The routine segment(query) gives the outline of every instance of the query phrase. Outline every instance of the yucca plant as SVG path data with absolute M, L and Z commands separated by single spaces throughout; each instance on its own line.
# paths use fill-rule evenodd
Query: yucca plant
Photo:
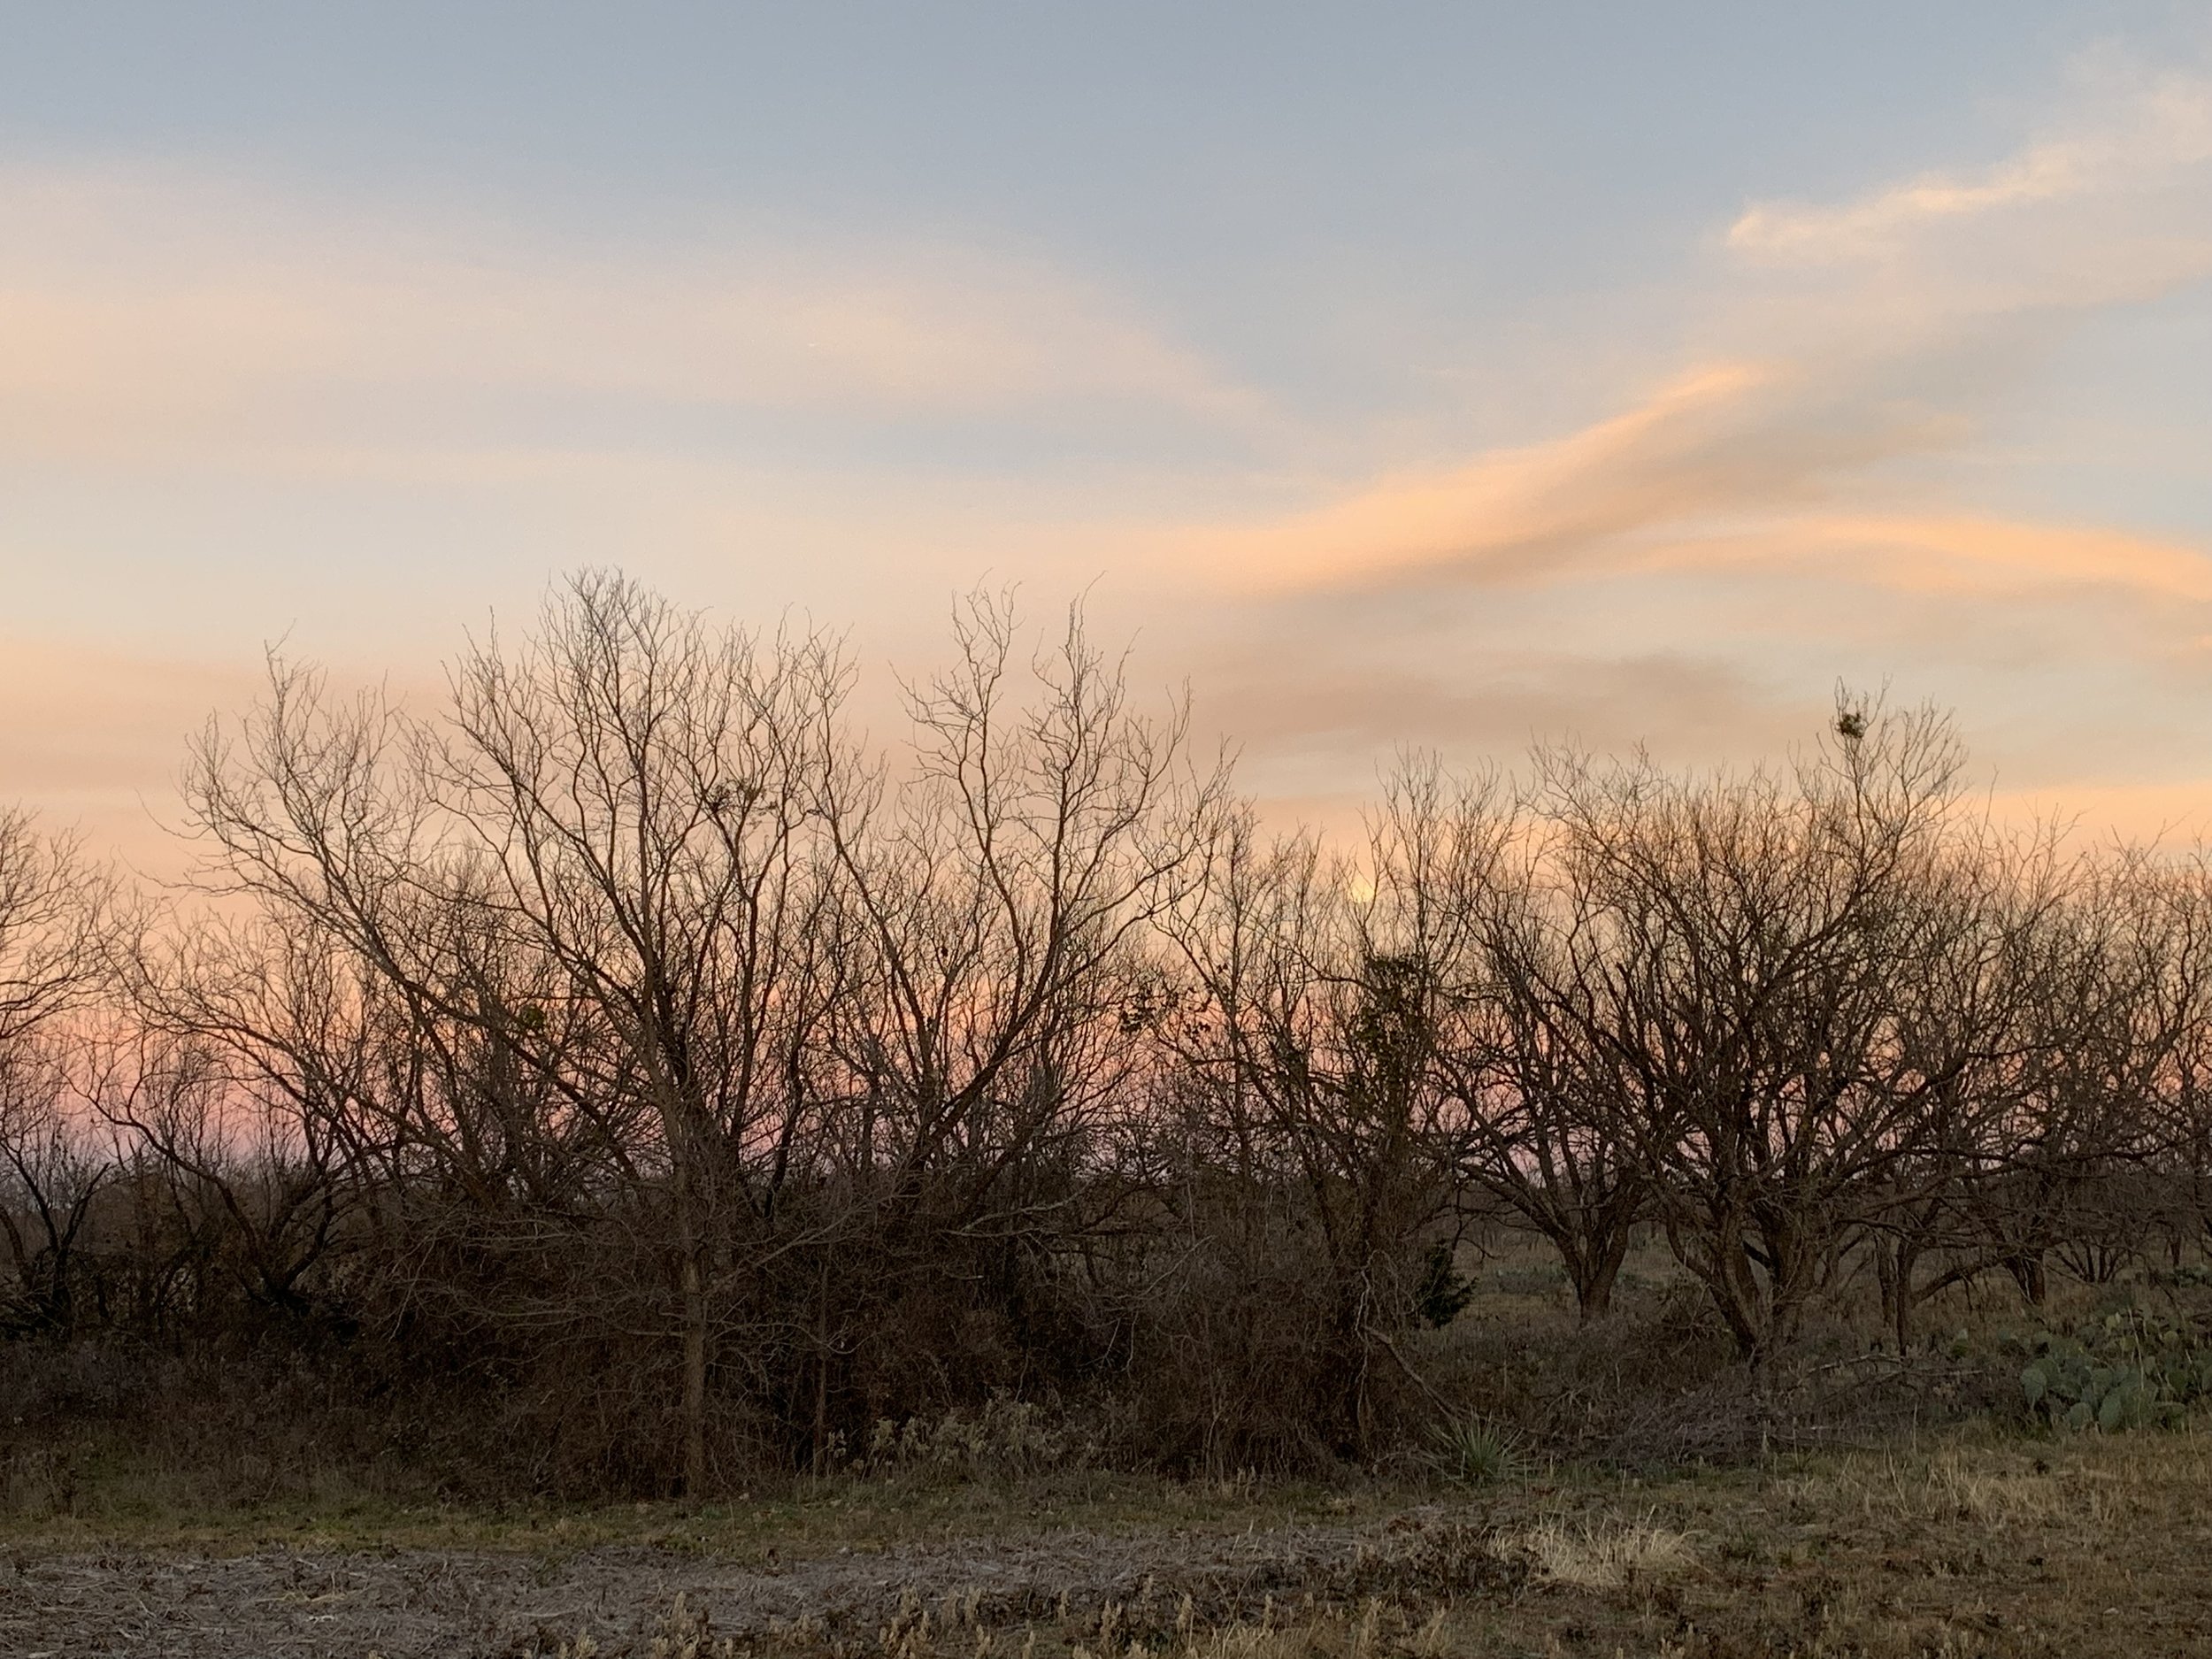
M 1520 1479 L 1525 1474 L 1529 1463 L 1525 1440 L 1517 1432 L 1479 1416 L 1471 1414 L 1442 1418 L 1431 1425 L 1429 1463 L 1446 1480 L 1469 1486 L 1499 1484 Z

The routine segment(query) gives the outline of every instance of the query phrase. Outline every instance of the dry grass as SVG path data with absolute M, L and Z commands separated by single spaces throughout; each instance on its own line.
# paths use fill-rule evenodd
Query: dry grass
M 0 1649 L 50 1647 L 105 1605 L 123 1617 L 280 1618 L 303 1595 L 320 1617 L 357 1609 L 434 1633 L 447 1617 L 518 1632 L 495 1654 L 568 1653 L 574 1659 L 1402 1659 L 1505 1655 L 1749 1659 L 1751 1655 L 2079 1659 L 2212 1653 L 2212 1440 L 2192 1432 L 2031 1439 L 1981 1429 L 1876 1452 L 1788 1455 L 1761 1465 L 1639 1480 L 1569 1473 L 1470 1494 L 1415 1486 L 1331 1492 L 1236 1481 L 1214 1488 L 1125 1481 L 1083 1494 L 1036 1480 L 945 1493 L 826 1487 L 743 1514 L 655 1509 L 624 1532 L 611 1516 L 476 1517 L 468 1550 L 422 1548 L 403 1527 L 375 1551 L 359 1517 L 347 1550 L 296 1532 L 279 1549 L 241 1537 L 228 1563 L 195 1549 L 48 1552 L 58 1540 L 13 1540 L 19 1608 L 55 1609 L 56 1630 L 0 1628 Z M 388 1656 L 458 1651 L 426 1637 L 415 1645 L 364 1642 Z M 236 1651 L 196 1645 L 157 1621 L 165 1653 Z M 344 1653 L 342 1624 L 322 1624 L 316 1652 Z M 601 1607 L 587 1622 L 555 1609 Z
M 1574 1524 L 1549 1520 L 1521 1532 L 1500 1534 L 1494 1544 L 1502 1559 L 1526 1561 L 1535 1583 L 1579 1589 L 1611 1589 L 1680 1578 L 1695 1566 L 1695 1555 L 1687 1535 L 1646 1521 L 1604 1517 Z
M 2212 1653 L 2212 1588 L 2201 1564 L 2212 1556 L 2212 1443 L 2185 1433 L 2053 1441 L 1967 1435 L 1921 1450 L 1790 1460 L 1765 1470 L 1701 1476 L 1624 1490 L 1594 1482 L 1497 1497 L 1462 1513 L 1487 1512 L 1480 1547 L 1519 1571 L 1462 1594 L 1295 1596 L 1208 1621 L 1185 1597 L 1172 1625 L 1116 1607 L 1009 1624 L 895 1620 L 866 1640 L 839 1645 L 817 1632 L 716 1639 L 695 1613 L 691 1635 L 634 1650 L 682 1659 L 780 1653 L 791 1659 L 1486 1659 L 1494 1655 L 1603 1659 L 1976 1659 L 2180 1655 Z

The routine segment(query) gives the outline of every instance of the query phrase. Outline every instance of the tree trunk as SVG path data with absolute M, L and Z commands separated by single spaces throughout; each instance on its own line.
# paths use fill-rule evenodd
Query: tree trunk
M 2006 1261 L 2006 1268 L 2018 1286 L 2024 1298 L 2031 1307 L 2039 1308 L 2044 1305 L 2047 1291 L 2047 1275 L 2041 1250 L 2030 1249 L 2020 1252 Z
M 825 1250 L 818 1280 L 816 1332 L 817 1356 L 812 1429 L 812 1463 L 817 1477 L 831 1473 L 828 1417 L 828 1400 L 832 1348 L 829 1327 L 829 1256 Z
M 687 1207 L 680 1237 L 682 1358 L 683 1495 L 696 1502 L 707 1494 L 706 1402 L 708 1342 L 708 1309 L 703 1245 Z
M 1577 1297 L 1578 1321 L 1586 1325 L 1602 1320 L 1610 1313 L 1612 1295 L 1630 1244 L 1630 1229 L 1622 1226 L 1600 1241 L 1594 1250 L 1585 1252 L 1569 1262 Z
M 1892 1311 L 1893 1334 L 1901 1358 L 1909 1350 L 1912 1334 L 1912 1319 L 1916 1299 L 1914 1282 L 1918 1250 L 1901 1240 L 1897 1242 L 1894 1272 L 1895 1304 Z

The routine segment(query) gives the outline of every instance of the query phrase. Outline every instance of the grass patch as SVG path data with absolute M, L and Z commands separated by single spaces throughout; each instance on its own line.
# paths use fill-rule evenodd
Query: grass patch
M 2201 1567 L 2212 1545 L 2212 1443 L 2189 1429 L 2123 1437 L 2008 1438 L 1985 1432 L 1954 1435 L 1925 1447 L 1777 1459 L 1767 1466 L 1633 1483 L 1571 1475 L 1552 1485 L 1408 1511 L 1394 1525 L 1428 1525 L 1445 1538 L 1455 1515 L 1471 1522 L 1466 1546 L 1517 1569 L 1455 1594 L 1283 1594 L 1259 1609 L 1123 1605 L 1001 1623 L 964 1615 L 956 1599 L 853 1642 L 794 1627 L 762 1640 L 718 1638 L 702 1615 L 637 1655 L 788 1654 L 792 1659 L 1465 1659 L 1503 1655 L 1722 1659 L 1786 1655 L 1891 1659 L 2179 1655 L 2212 1651 L 2212 1586 Z
M 887 1625 L 833 1629 L 796 1619 L 772 1632 L 718 1631 L 707 1602 L 667 1608 L 625 1643 L 584 1629 L 557 1633 L 572 1655 L 785 1654 L 795 1659 L 1447 1659 L 1446 1655 L 1617 1654 L 1715 1659 L 1763 1654 L 2144 1655 L 2211 1651 L 2212 1440 L 2187 1426 L 2119 1436 L 2008 1433 L 1986 1426 L 1867 1451 L 1778 1455 L 1758 1464 L 1638 1478 L 1569 1468 L 1525 1483 L 1473 1490 L 1417 1481 L 1328 1486 L 1176 1481 L 1090 1474 L 935 1485 L 894 1480 L 824 1482 L 724 1505 L 461 1508 L 313 1502 L 192 1517 L 155 1506 L 6 1524 L 3 1540 L 19 1558 L 53 1551 L 364 1552 L 500 1551 L 541 1555 L 557 1571 L 645 1546 L 661 1561 L 708 1557 L 780 1570 L 842 1553 L 880 1552 L 874 1571 L 896 1583 L 912 1548 L 941 1564 L 949 1540 L 1018 1541 L 1021 1551 L 1069 1552 L 1073 1601 L 997 1605 L 976 1591 L 949 1594 Z M 1083 1572 L 1085 1536 L 1165 1540 L 1161 1560 L 1202 1562 L 1225 1540 L 1272 1532 L 1292 1541 L 1340 1537 L 1337 1568 L 1286 1573 L 1194 1601 L 1170 1578 L 1118 1601 Z
M 1525 1558 L 1537 1583 L 1585 1589 L 1608 1589 L 1679 1579 L 1694 1568 L 1696 1558 L 1687 1535 L 1646 1521 L 1625 1521 L 1608 1517 L 1573 1524 L 1548 1521 L 1521 1532 L 1500 1534 L 1495 1546 L 1505 1559 Z
M 0 1547 L 45 1551 L 116 1547 L 238 1552 L 275 1544 L 301 1548 L 569 1551 L 619 1545 L 704 1552 L 747 1561 L 886 1548 L 952 1535 L 996 1538 L 1058 1531 L 1241 1530 L 1315 1524 L 1346 1525 L 1386 1516 L 1431 1496 L 1420 1485 L 1271 1483 L 1247 1477 L 1183 1481 L 1093 1470 L 991 1480 L 945 1480 L 918 1477 L 806 1480 L 703 1505 L 675 1501 L 565 1504 L 551 1501 L 471 1502 L 363 1489 L 335 1477 L 268 1499 L 206 1502 L 190 1479 L 119 1452 L 81 1457 L 58 1499 L 50 1491 L 0 1513 Z

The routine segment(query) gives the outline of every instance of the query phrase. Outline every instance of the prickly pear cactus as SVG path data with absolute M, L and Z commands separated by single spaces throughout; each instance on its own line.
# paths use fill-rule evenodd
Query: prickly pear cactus
M 2194 1402 L 2212 1397 L 2212 1348 L 2190 1325 L 2129 1308 L 2085 1324 L 2070 1333 L 2039 1333 L 2026 1340 L 2032 1356 L 2020 1374 L 2021 1397 L 2029 1414 L 2059 1428 L 2113 1433 L 2175 1421 Z

